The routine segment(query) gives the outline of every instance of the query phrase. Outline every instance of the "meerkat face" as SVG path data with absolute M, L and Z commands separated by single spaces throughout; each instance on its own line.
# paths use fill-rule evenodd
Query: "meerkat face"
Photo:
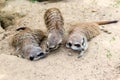
M 73 35 L 69 36 L 69 37 L 67 41 L 66 46 L 67 48 L 71 48 L 71 49 L 76 51 L 80 51 L 80 52 L 85 50 L 87 46 L 87 41 L 86 37 L 74 35 Z
M 28 59 L 31 60 L 31 61 L 40 59 L 45 57 L 46 55 L 45 54 L 40 47 L 32 46 L 28 46 L 28 48 L 27 46 L 25 50 L 23 50 L 24 52 L 23 53 L 23 57 Z
M 58 46 L 59 48 L 62 42 L 62 36 L 56 33 L 50 33 L 48 36 L 47 43 L 46 41 L 47 49 L 48 50 L 54 50 L 58 48 Z

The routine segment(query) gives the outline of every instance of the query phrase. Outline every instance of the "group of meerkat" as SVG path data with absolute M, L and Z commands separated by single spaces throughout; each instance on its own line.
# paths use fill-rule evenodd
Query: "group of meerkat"
M 63 1 L 61 0 L 35 0 L 40 2 L 45 1 Z
M 110 23 L 114 23 L 118 22 L 117 20 L 111 21 L 106 21 L 94 22 L 90 22 L 78 23 L 71 25 L 67 36 L 69 37 L 65 40 L 65 44 L 63 44 L 64 40 L 65 33 L 64 24 L 64 20 L 61 11 L 57 8 L 51 8 L 47 10 L 44 15 L 45 24 L 48 30 L 48 34 L 47 36 L 42 32 L 44 31 L 38 30 L 31 30 L 31 29 L 27 27 L 23 27 L 16 29 L 17 32 L 12 38 L 11 44 L 14 48 L 16 52 L 24 58 L 31 60 L 37 60 L 45 57 L 48 53 L 57 49 L 61 46 L 61 44 L 65 45 L 67 49 L 68 48 L 71 49 L 80 53 L 78 57 L 78 58 L 83 56 L 84 52 L 87 50 L 88 46 L 88 41 L 100 34 L 100 30 L 104 30 L 102 31 L 107 32 L 109 31 L 103 29 L 99 27 L 99 25 L 110 24 Z M 45 37 L 47 37 L 46 44 L 45 42 L 46 48 L 46 49 L 44 52 L 43 49 L 39 46 L 41 46 L 41 42 L 43 41 Z

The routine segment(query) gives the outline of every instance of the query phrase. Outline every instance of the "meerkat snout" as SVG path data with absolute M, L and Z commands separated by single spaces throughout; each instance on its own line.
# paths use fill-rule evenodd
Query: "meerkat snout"
M 60 44 L 55 42 L 53 43 L 55 44 L 49 44 L 51 43 L 47 44 L 47 48 L 46 51 L 47 51 L 51 50 L 49 51 L 55 50 L 60 47 Z
M 79 58 L 83 55 L 84 51 L 86 51 L 88 43 L 87 44 L 87 39 L 85 37 L 81 36 L 70 35 L 66 43 L 66 47 L 75 51 L 81 52 L 80 53 L 78 57 Z
M 46 56 L 45 51 L 44 53 L 40 47 L 32 46 L 27 46 L 26 49 L 25 47 L 23 51 L 25 52 L 22 54 L 28 54 L 22 57 L 24 57 L 28 56 L 28 59 L 31 60 L 31 61 L 40 59 L 45 57 Z
M 70 48 L 77 51 L 84 51 L 84 48 L 85 48 L 86 42 L 85 38 L 82 38 L 82 39 L 80 38 L 80 39 L 79 38 L 76 38 L 76 39 L 75 38 L 73 39 L 73 37 L 70 38 L 70 39 L 68 39 L 68 42 L 66 43 L 66 46 L 67 48 Z M 74 36 L 75 37 L 75 36 Z
M 73 44 L 69 42 L 67 44 L 66 42 L 66 47 L 69 48 L 73 49 L 74 50 L 80 51 L 84 50 L 84 49 L 80 43 L 73 43 Z
M 62 42 L 62 36 L 57 33 L 52 32 L 54 33 L 49 34 L 46 44 L 47 45 L 47 49 L 51 51 L 52 50 L 58 49 L 58 46 L 59 48 Z
M 45 57 L 46 56 L 44 52 L 40 52 L 42 53 L 38 53 L 37 56 L 38 57 L 31 55 L 29 58 L 31 61 L 40 59 Z

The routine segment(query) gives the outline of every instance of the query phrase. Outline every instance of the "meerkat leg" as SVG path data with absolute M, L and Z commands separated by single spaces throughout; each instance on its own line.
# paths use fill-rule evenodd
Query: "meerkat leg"
M 85 52 L 86 51 L 81 51 L 77 58 L 81 58 Z
M 104 30 L 104 26 L 99 26 L 100 30 L 108 34 L 111 34 L 111 32 L 105 29 Z

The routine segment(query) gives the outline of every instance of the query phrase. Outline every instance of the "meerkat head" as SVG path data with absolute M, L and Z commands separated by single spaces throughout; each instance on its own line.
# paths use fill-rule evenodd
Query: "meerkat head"
M 53 31 L 52 33 L 49 33 L 48 38 L 46 43 L 47 47 L 47 50 L 54 50 L 58 48 L 58 46 L 59 48 L 62 42 L 62 36 L 58 33 Z
M 44 53 L 40 47 L 33 46 L 31 45 L 29 46 L 24 47 L 23 53 L 23 57 L 28 59 L 32 61 L 35 60 L 37 60 L 45 57 L 45 55 L 46 57 L 45 52 Z
M 87 46 L 87 41 L 86 37 L 77 35 L 70 35 L 66 43 L 66 47 L 68 48 L 72 48 L 71 49 L 76 51 L 80 51 L 80 52 L 85 50 Z

